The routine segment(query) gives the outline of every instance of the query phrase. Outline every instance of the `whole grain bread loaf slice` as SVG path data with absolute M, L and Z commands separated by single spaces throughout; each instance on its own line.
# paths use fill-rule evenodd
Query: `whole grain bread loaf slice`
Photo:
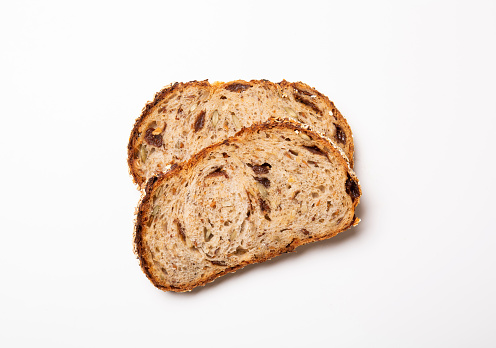
M 264 80 L 256 80 L 248 81 L 239 80 L 231 82 L 211 84 L 207 81 L 196 81 L 185 83 L 176 83 L 167 87 L 158 93 L 153 101 L 148 103 L 137 120 L 131 134 L 128 146 L 128 162 L 131 174 L 135 182 L 142 188 L 147 179 L 156 174 L 167 170 L 172 165 L 185 161 L 205 147 L 228 138 L 245 127 L 274 118 L 280 119 L 284 118 L 310 125 L 315 130 L 334 140 L 343 150 L 353 166 L 353 140 L 351 131 L 346 121 L 331 101 L 325 96 L 309 86 L 300 82 L 292 83 L 285 81 L 274 83 Z
M 354 213 L 361 196 L 361 190 L 356 177 L 342 151 L 329 140 L 295 122 L 260 123 L 244 129 L 231 138 L 208 147 L 166 173 L 150 179 L 146 186 L 144 197 L 139 205 L 135 230 L 135 247 L 143 271 L 155 286 L 166 291 L 187 291 L 250 264 L 264 261 L 307 243 L 330 238 L 359 222 Z

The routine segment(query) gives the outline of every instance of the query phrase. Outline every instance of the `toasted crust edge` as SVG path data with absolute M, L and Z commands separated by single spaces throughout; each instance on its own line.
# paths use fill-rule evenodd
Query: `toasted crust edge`
M 243 80 L 236 80 L 228 82 L 217 82 L 210 84 L 207 79 L 202 81 L 192 81 L 184 83 L 178 82 L 171 83 L 155 94 L 153 101 L 147 102 L 140 115 L 136 120 L 130 135 L 128 146 L 128 157 L 127 159 L 129 172 L 133 179 L 133 181 L 139 188 L 143 188 L 145 183 L 143 178 L 139 175 L 136 169 L 134 154 L 137 140 L 139 139 L 139 128 L 157 104 L 170 95 L 175 91 L 195 86 L 212 87 L 232 84 L 234 83 L 257 84 L 265 84 L 273 87 L 275 86 L 292 87 L 309 90 L 323 99 L 328 105 L 332 109 L 336 111 L 336 118 L 340 119 L 346 127 L 346 131 L 351 135 L 349 153 L 349 162 L 352 169 L 354 166 L 354 143 L 353 134 L 345 117 L 339 111 L 331 100 L 326 96 L 312 87 L 302 82 L 289 82 L 283 79 L 280 83 L 275 83 L 264 79 L 247 81 Z
M 154 286 L 164 291 L 183 292 L 190 291 L 199 286 L 203 286 L 226 274 L 233 272 L 246 266 L 251 264 L 260 263 L 285 253 L 293 251 L 296 247 L 314 242 L 331 238 L 353 226 L 357 225 L 360 220 L 354 214 L 348 225 L 342 229 L 331 234 L 320 237 L 312 237 L 306 240 L 296 240 L 284 248 L 268 254 L 260 258 L 253 258 L 243 262 L 238 265 L 225 269 L 218 273 L 215 273 L 192 284 L 186 284 L 181 287 L 168 286 L 168 287 L 160 285 L 155 279 L 143 254 L 144 249 L 142 232 L 144 221 L 144 216 L 149 214 L 149 203 L 155 185 L 174 175 L 182 169 L 188 170 L 211 151 L 222 145 L 235 141 L 245 132 L 262 130 L 280 127 L 287 127 L 293 130 L 302 132 L 310 136 L 316 137 L 319 142 L 324 143 L 332 149 L 340 160 L 347 168 L 348 173 L 357 182 L 360 194 L 357 198 L 353 200 L 353 212 L 359 203 L 362 193 L 359 181 L 349 163 L 342 155 L 337 146 L 330 140 L 321 136 L 317 133 L 313 131 L 307 126 L 303 127 L 295 122 L 284 120 L 282 121 L 272 121 L 256 124 L 248 128 L 244 128 L 232 137 L 218 143 L 208 146 L 187 161 L 172 168 L 168 172 L 160 174 L 149 179 L 145 186 L 144 193 L 138 207 L 135 227 L 134 240 L 135 252 L 140 262 L 140 266 L 147 277 Z

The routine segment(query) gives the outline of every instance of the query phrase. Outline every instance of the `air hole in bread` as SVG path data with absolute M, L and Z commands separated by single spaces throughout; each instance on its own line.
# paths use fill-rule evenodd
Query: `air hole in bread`
M 331 206 L 332 206 L 332 202 L 331 201 L 327 201 L 327 210 L 328 212 Z
M 211 260 L 210 262 L 215 265 L 221 266 L 225 266 L 227 264 L 223 261 L 221 261 Z
M 218 167 L 220 168 L 217 168 L 206 176 L 205 179 L 222 176 L 228 179 L 229 177 L 225 170 L 224 171 L 222 167 Z
M 210 230 L 205 227 L 203 228 L 204 240 L 206 242 L 208 242 L 212 239 L 213 235 Z
M 311 195 L 314 199 L 315 198 L 319 197 L 319 193 L 317 192 L 312 192 Z
M 298 156 L 298 152 L 295 151 L 291 149 L 288 150 L 292 155 L 297 156 Z
M 317 155 L 326 156 L 325 152 L 322 151 L 319 147 L 315 146 L 307 146 L 303 145 L 304 148 L 310 152 Z
M 181 240 L 184 242 L 186 241 L 186 238 L 184 229 L 180 222 L 176 219 L 173 221 L 176 225 L 177 232 Z
M 247 251 L 248 253 L 248 249 L 245 249 L 240 246 L 239 245 L 236 249 L 236 252 L 235 250 L 234 255 L 238 255 L 237 256 L 245 254 Z

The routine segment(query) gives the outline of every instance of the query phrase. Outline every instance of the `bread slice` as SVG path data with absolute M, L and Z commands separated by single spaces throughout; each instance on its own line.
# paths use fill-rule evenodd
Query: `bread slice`
M 233 137 L 204 149 L 189 160 L 178 165 L 166 173 L 150 179 L 145 190 L 145 195 L 138 209 L 135 233 L 135 247 L 143 271 L 155 286 L 166 291 L 186 291 L 250 264 L 264 261 L 306 243 L 330 238 L 358 223 L 354 211 L 362 193 L 357 179 L 339 148 L 317 134 L 294 122 L 269 122 L 244 129 Z
M 211 84 L 207 81 L 196 81 L 185 83 L 176 83 L 157 93 L 154 100 L 146 105 L 131 134 L 128 146 L 128 162 L 131 173 L 135 181 L 141 188 L 149 177 L 167 170 L 170 165 L 185 161 L 205 147 L 228 138 L 245 127 L 274 118 L 287 118 L 309 125 L 315 130 L 334 140 L 336 144 L 342 148 L 353 166 L 353 140 L 351 131 L 346 121 L 334 105 L 328 98 L 309 86 L 300 82 L 292 83 L 285 81 L 276 84 L 265 80 L 255 80 L 249 81 L 238 80 L 232 82 Z

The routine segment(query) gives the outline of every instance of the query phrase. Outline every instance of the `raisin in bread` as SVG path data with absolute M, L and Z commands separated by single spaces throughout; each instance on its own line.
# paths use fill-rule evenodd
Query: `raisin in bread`
M 147 179 L 156 174 L 167 170 L 170 165 L 185 161 L 205 147 L 231 137 L 242 128 L 274 118 L 284 118 L 310 125 L 315 130 L 334 140 L 336 144 L 342 148 L 353 166 L 353 140 L 351 131 L 346 121 L 334 105 L 328 98 L 309 86 L 300 82 L 292 83 L 285 81 L 276 84 L 265 80 L 253 80 L 249 82 L 239 80 L 231 82 L 211 84 L 207 81 L 196 81 L 185 83 L 176 83 L 157 93 L 154 100 L 146 105 L 131 134 L 128 146 L 128 161 L 131 174 L 135 182 L 141 187 L 145 184 Z
M 306 243 L 330 238 L 359 222 L 354 213 L 361 195 L 357 178 L 339 148 L 326 139 L 294 122 L 268 122 L 243 129 L 233 137 L 204 149 L 189 160 L 178 165 L 166 173 L 150 179 L 145 187 L 145 195 L 139 206 L 135 231 L 135 247 L 143 271 L 155 286 L 166 291 L 187 291 L 250 264 L 264 261 Z

